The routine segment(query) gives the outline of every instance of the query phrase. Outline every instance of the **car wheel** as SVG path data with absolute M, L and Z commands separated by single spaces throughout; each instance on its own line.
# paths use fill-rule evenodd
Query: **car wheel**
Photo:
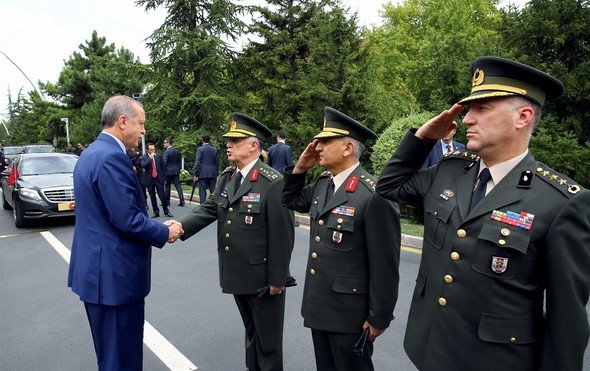
M 3 209 L 6 210 L 11 210 L 12 208 L 8 202 L 7 201 L 5 197 L 4 192 L 2 193 Z
M 13 214 L 15 225 L 18 228 L 22 228 L 26 226 L 26 223 L 23 212 L 19 206 L 18 208 L 18 204 L 16 200 L 13 200 Z

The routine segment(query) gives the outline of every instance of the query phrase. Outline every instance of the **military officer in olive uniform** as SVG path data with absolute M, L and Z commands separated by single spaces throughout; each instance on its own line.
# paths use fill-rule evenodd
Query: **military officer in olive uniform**
M 305 149 L 296 165 L 285 168 L 285 185 L 283 193 L 283 204 L 295 211 L 309 213 L 311 220 L 310 245 L 302 307 L 304 326 L 311 328 L 317 368 L 321 370 L 356 371 L 373 370 L 371 358 L 373 347 L 372 341 L 388 327 L 391 321 L 398 294 L 400 246 L 400 222 L 398 206 L 375 193 L 375 178 L 360 165 L 359 159 L 364 150 L 366 140 L 377 138 L 373 132 L 355 120 L 332 108 L 326 106 L 324 128 Z M 307 171 L 318 163 L 327 169 L 312 185 L 304 186 Z M 370 331 L 364 354 L 358 357 L 353 351 L 353 347 L 366 329 Z
M 530 136 L 541 115 L 541 108 L 545 100 L 559 96 L 565 89 L 560 81 L 527 65 L 497 57 L 480 57 L 472 63 L 473 82 L 471 94 L 405 137 L 383 170 L 377 185 L 377 192 L 390 199 L 407 204 L 423 204 L 425 224 L 424 246 L 404 342 L 405 351 L 419 370 L 453 371 L 518 370 L 582 370 L 589 329 L 586 308 L 590 284 L 590 193 L 568 178 L 534 159 L 528 148 Z M 467 127 L 468 151 L 457 151 L 445 157 L 437 166 L 418 171 L 435 143 L 455 127 L 453 121 L 466 104 L 470 107 L 462 123 Z
M 218 221 L 218 246 L 220 285 L 224 293 L 233 294 L 245 327 L 246 366 L 251 370 L 271 371 L 283 370 L 282 345 L 285 301 L 284 289 L 289 272 L 290 257 L 294 241 L 293 215 L 288 209 L 281 207 L 281 194 L 283 186 L 283 178 L 279 173 L 259 160 L 262 141 L 271 136 L 271 131 L 257 120 L 240 113 L 233 113 L 232 117 L 231 130 L 222 137 L 230 138 L 227 147 L 228 159 L 236 165 L 228 168 L 222 173 L 215 191 L 203 204 L 193 209 L 189 215 L 181 221 L 184 231 L 183 240 L 187 239 L 214 221 Z M 270 292 L 259 297 L 256 290 L 267 286 Z

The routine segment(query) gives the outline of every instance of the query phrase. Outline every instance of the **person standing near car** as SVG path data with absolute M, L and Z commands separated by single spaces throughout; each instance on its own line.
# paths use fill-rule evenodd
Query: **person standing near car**
M 156 153 L 154 143 L 147 143 L 147 153 L 141 156 L 139 160 L 140 167 L 144 169 L 142 176 L 142 184 L 147 187 L 148 192 L 152 206 L 153 213 L 152 218 L 156 218 L 160 217 L 158 203 L 156 197 L 156 193 L 159 198 L 164 211 L 164 214 L 169 217 L 173 217 L 169 210 L 164 191 L 164 183 L 166 178 L 163 160 L 162 156 Z
M 4 144 L 0 145 L 0 172 L 4 171 L 6 168 L 7 164 L 4 152 Z
M 171 182 L 175 186 L 180 200 L 178 206 L 183 207 L 185 204 L 183 191 L 179 177 L 182 159 L 182 156 L 178 150 L 172 146 L 171 138 L 166 138 L 163 143 L 164 150 L 163 161 L 166 175 L 165 186 L 165 195 L 168 206 L 170 206 L 171 186 Z
M 162 247 L 168 242 L 174 242 L 183 231 L 175 220 L 160 224 L 148 217 L 142 192 L 125 149 L 136 145 L 144 131 L 145 113 L 140 103 L 127 96 L 114 96 L 105 103 L 102 112 L 102 131 L 95 142 L 78 161 L 74 170 L 74 189 L 76 205 L 76 220 L 72 245 L 68 279 L 68 285 L 84 304 L 91 329 L 99 370 L 141 370 L 143 361 L 143 331 L 145 314 L 144 301 L 150 290 L 151 246 Z
M 217 148 L 216 148 L 210 144 L 210 135 L 204 135 L 202 139 L 202 145 L 197 150 L 193 172 L 194 176 L 193 181 L 198 181 L 199 185 L 199 194 L 200 204 L 204 203 L 207 197 L 207 190 L 209 190 L 211 194 L 215 191 L 219 167 L 219 159 L 217 155 Z

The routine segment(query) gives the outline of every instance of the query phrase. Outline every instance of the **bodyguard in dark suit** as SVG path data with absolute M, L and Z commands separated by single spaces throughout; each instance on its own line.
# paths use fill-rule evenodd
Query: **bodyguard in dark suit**
M 210 144 L 210 135 L 205 135 L 202 139 L 202 145 L 197 150 L 195 162 L 193 170 L 194 180 L 199 182 L 199 194 L 200 204 L 204 203 L 207 196 L 207 190 L 209 190 L 212 195 L 216 188 L 217 179 L 219 168 L 219 159 L 217 155 L 217 149 Z
M 287 133 L 283 130 L 279 130 L 277 134 L 277 143 L 271 146 L 268 151 L 268 165 L 279 171 L 284 176 L 284 170 L 287 166 L 291 166 L 294 164 L 293 159 L 292 148 L 285 143 L 287 137 Z
M 590 292 L 590 193 L 568 178 L 534 159 L 528 148 L 529 139 L 541 116 L 541 108 L 546 98 L 553 98 L 563 94 L 563 85 L 557 79 L 523 64 L 496 57 L 480 57 L 472 63 L 473 78 L 471 95 L 414 131 L 407 134 L 383 170 L 376 190 L 385 197 L 401 203 L 424 205 L 425 232 L 422 258 L 410 311 L 404 344 L 407 354 L 419 370 L 453 371 L 520 370 L 582 370 L 589 330 L 586 306 Z M 421 171 L 417 171 L 437 140 L 456 127 L 452 122 L 466 104 L 470 107 L 462 122 L 467 126 L 468 151 L 456 151 L 444 158 L 437 166 Z
M 314 346 L 317 370 L 360 371 L 374 369 L 371 359 L 374 339 L 385 331 L 392 319 L 398 293 L 400 246 L 400 222 L 398 206 L 375 193 L 375 178 L 362 168 L 359 161 L 367 139 L 375 139 L 376 135 L 357 121 L 331 108 L 326 106 L 324 128 L 305 149 L 295 166 L 286 169 L 282 204 L 298 212 L 309 213 L 311 221 L 310 244 L 302 307 L 304 326 L 311 328 Z M 323 173 L 315 183 L 304 187 L 306 171 L 318 163 L 329 170 Z M 370 331 L 364 354 L 357 357 L 352 348 L 365 330 Z
M 179 177 L 182 159 L 182 156 L 178 150 L 172 146 L 171 138 L 166 138 L 163 143 L 164 148 L 163 159 L 166 177 L 165 184 L 165 193 L 168 206 L 170 206 L 171 184 L 174 184 L 178 194 L 179 200 L 179 206 L 183 206 L 185 205 L 183 192 Z
M 446 153 L 451 153 L 458 150 L 464 150 L 467 148 L 463 144 L 456 141 L 452 140 L 456 132 L 456 129 L 449 133 L 446 137 L 441 139 L 442 140 L 437 141 L 426 160 L 422 166 L 422 170 L 432 166 L 438 164 Z
M 154 213 L 152 217 L 155 218 L 160 217 L 156 194 L 157 193 L 166 216 L 173 217 L 169 210 L 164 191 L 164 183 L 166 178 L 163 160 L 162 156 L 155 152 L 155 145 L 152 143 L 147 143 L 147 153 L 141 156 L 139 160 L 140 165 L 144 170 L 142 176 L 142 184 L 147 188 Z
M 285 298 L 283 293 L 289 272 L 289 262 L 294 241 L 293 214 L 280 204 L 283 179 L 281 175 L 258 159 L 262 141 L 271 135 L 270 130 L 254 119 L 240 113 L 233 113 L 232 117 L 231 130 L 223 136 L 229 139 L 227 146 L 228 159 L 236 165 L 228 168 L 221 175 L 215 192 L 181 221 L 185 231 L 183 239 L 187 239 L 213 222 L 217 221 L 220 285 L 224 293 L 233 294 L 245 327 L 246 366 L 250 370 L 283 370 L 282 346 Z M 258 290 L 268 286 L 269 293 L 259 296 Z
M 169 222 L 169 226 L 150 220 L 147 215 L 144 198 L 131 162 L 126 153 L 126 148 L 134 147 L 144 131 L 145 115 L 141 104 L 127 96 L 111 97 L 105 104 L 102 113 L 102 132 L 78 161 L 74 170 L 74 185 L 76 201 L 76 221 L 72 245 L 68 284 L 84 303 L 94 342 L 99 370 L 142 370 L 144 301 L 150 290 L 151 245 L 161 248 L 167 241 L 174 242 L 182 231 L 177 223 Z

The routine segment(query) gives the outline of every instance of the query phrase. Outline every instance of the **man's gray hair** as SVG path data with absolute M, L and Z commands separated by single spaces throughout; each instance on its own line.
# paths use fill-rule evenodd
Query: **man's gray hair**
M 109 128 L 113 127 L 116 121 L 122 114 L 132 119 L 139 113 L 137 107 L 143 107 L 141 103 L 129 97 L 120 95 L 118 96 L 114 96 L 108 99 L 103 108 L 101 118 L 101 122 L 102 128 Z
M 512 113 L 524 107 L 532 107 L 534 114 L 533 118 L 531 122 L 531 129 L 529 133 L 529 138 L 533 132 L 536 127 L 540 121 L 542 114 L 542 107 L 536 103 L 531 100 L 521 96 L 514 96 L 511 100 L 511 107 L 510 109 Z
M 256 137 L 248 137 L 246 138 L 248 142 L 257 142 L 258 144 L 258 151 L 260 154 L 263 148 L 263 141 Z

